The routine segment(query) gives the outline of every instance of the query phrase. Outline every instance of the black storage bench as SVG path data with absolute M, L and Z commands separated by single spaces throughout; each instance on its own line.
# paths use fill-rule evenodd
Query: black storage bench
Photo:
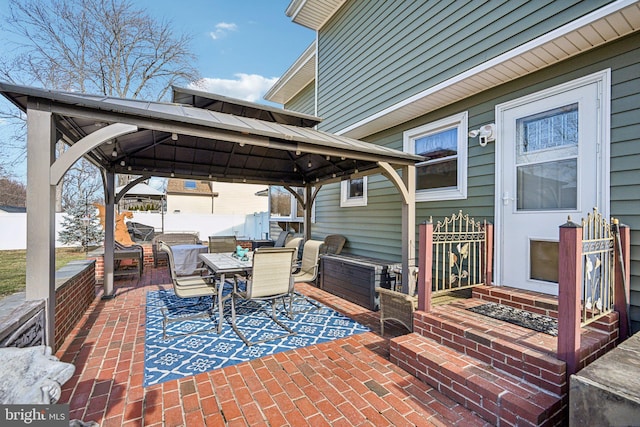
M 393 269 L 397 262 L 389 261 L 373 258 L 350 255 L 322 255 L 320 265 L 320 288 L 342 298 L 372 310 L 379 310 L 379 300 L 374 288 L 379 287 L 391 289 L 395 278 Z

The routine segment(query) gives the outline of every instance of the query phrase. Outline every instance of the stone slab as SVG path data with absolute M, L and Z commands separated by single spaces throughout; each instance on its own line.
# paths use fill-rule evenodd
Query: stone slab
M 570 382 L 570 396 L 569 400 L 570 412 L 569 417 L 571 426 L 639 425 L 640 421 L 640 333 L 637 333 L 619 346 L 571 377 Z

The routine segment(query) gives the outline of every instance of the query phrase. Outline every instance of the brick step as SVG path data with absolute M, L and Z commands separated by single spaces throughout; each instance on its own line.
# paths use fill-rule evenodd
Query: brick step
M 449 335 L 454 332 L 464 339 L 468 335 L 474 336 L 479 335 L 491 341 L 498 340 L 505 340 L 513 352 L 507 354 L 531 353 L 533 355 L 547 355 L 553 359 L 557 359 L 557 338 L 544 333 L 540 333 L 496 319 L 471 312 L 468 308 L 485 303 L 485 301 L 472 298 L 453 302 L 445 307 L 433 307 L 432 312 L 428 314 L 419 312 L 414 321 L 414 330 L 419 331 L 428 331 L 432 327 L 436 327 L 434 331 L 441 339 L 436 338 L 427 332 L 424 335 L 441 342 L 445 340 L 456 342 Z M 580 368 L 584 367 L 615 347 L 619 335 L 618 322 L 619 316 L 618 312 L 612 312 L 587 326 L 581 329 Z M 544 388 L 547 380 L 552 380 L 554 376 L 542 371 L 544 380 L 536 384 Z M 467 341 L 458 339 L 458 344 L 450 347 L 460 350 L 459 346 Z M 525 374 L 522 378 L 534 381 Z M 444 320 L 444 330 L 440 330 L 441 324 Z M 559 389 L 549 389 L 550 391 L 558 393 Z M 540 367 L 544 369 L 545 361 Z M 510 365 L 519 366 L 517 362 Z M 426 320 L 432 318 L 432 323 Z M 427 325 L 422 325 L 423 320 Z
M 557 339 L 549 335 L 540 333 L 505 322 L 477 314 L 462 308 L 476 305 L 478 300 L 467 300 L 462 302 L 433 308 L 431 313 L 416 312 L 414 319 L 414 332 L 468 356 L 472 357 L 486 364 L 555 394 L 562 395 L 567 394 L 566 364 L 555 357 L 555 350 L 557 346 Z
M 390 340 L 390 360 L 405 370 L 472 411 L 494 425 L 529 425 L 536 426 L 557 424 L 562 418 L 567 398 L 541 389 L 521 379 L 499 370 L 484 362 L 461 353 L 449 347 L 417 333 L 411 333 Z

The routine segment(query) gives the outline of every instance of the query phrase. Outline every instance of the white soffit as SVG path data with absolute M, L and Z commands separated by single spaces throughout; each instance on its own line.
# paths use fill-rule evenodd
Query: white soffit
M 387 108 L 336 133 L 358 139 L 392 127 L 481 92 L 557 63 L 606 43 L 630 34 L 640 29 L 640 0 L 619 0 L 503 54 Z
M 295 62 L 269 90 L 263 97 L 266 100 L 284 105 L 290 101 L 293 97 L 315 80 L 316 70 L 316 42 L 314 41 Z
M 318 31 L 335 13 L 347 0 L 292 0 L 285 12 L 287 16 L 292 18 L 292 21 L 313 30 Z

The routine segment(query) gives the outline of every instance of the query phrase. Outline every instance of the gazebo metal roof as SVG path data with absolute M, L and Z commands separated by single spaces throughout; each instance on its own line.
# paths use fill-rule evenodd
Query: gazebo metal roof
M 110 124 L 121 123 L 136 126 L 137 131 L 124 134 L 95 147 L 87 155 L 98 165 L 119 174 L 207 179 L 225 181 L 300 186 L 315 182 L 322 183 L 348 178 L 355 173 L 365 174 L 380 171 L 378 162 L 386 162 L 397 168 L 420 161 L 421 157 L 377 145 L 308 128 L 276 122 L 294 122 L 310 124 L 319 119 L 272 108 L 262 108 L 258 105 L 186 89 L 174 89 L 174 99 L 205 107 L 200 108 L 185 104 L 144 101 L 57 91 L 0 83 L 0 92 L 25 112 L 29 102 L 47 103 L 56 115 L 56 129 L 70 145 Z M 251 116 L 245 117 L 220 111 L 230 111 Z

